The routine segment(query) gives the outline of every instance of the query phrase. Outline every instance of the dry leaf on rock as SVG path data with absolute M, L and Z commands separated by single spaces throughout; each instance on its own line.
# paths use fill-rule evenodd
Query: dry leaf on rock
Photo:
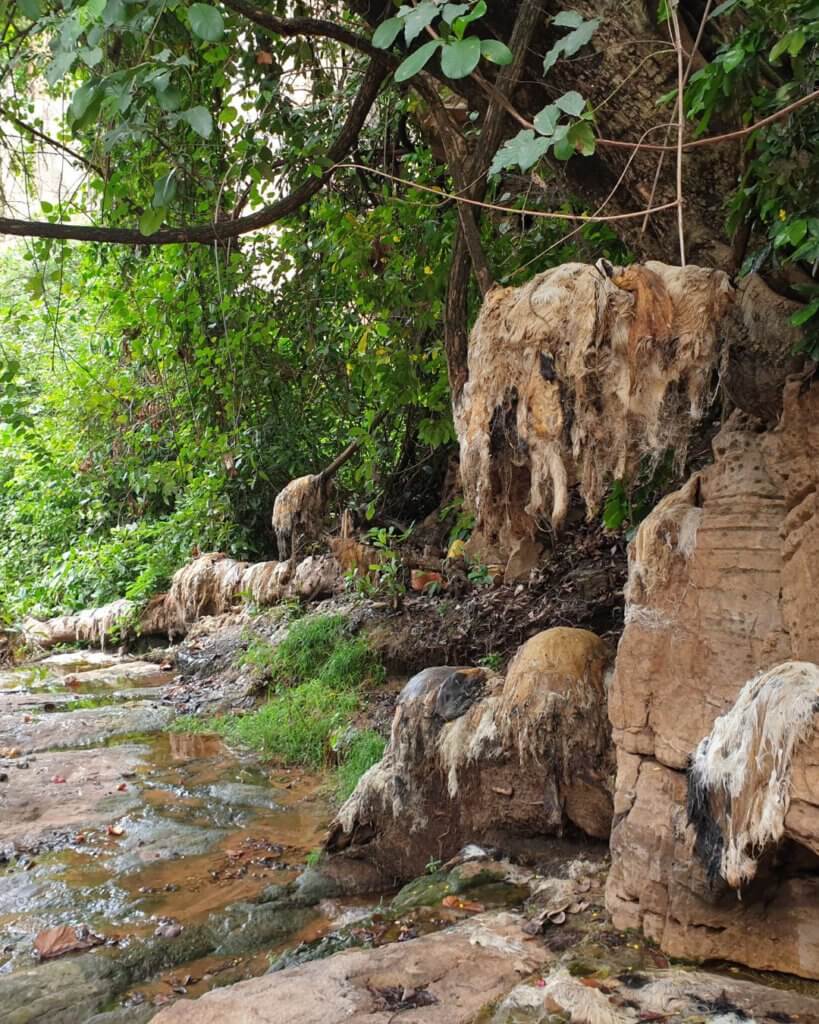
M 105 940 L 94 934 L 84 925 L 75 927 L 67 925 L 62 925 L 46 929 L 38 934 L 34 941 L 34 949 L 41 960 L 51 959 L 62 956 L 71 952 L 87 950 L 101 944 Z

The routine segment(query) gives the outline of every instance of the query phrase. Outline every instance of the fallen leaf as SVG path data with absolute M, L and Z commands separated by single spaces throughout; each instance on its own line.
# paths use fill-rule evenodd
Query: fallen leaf
M 0 748 L 0 757 L 7 758 L 14 758 L 19 757 L 21 752 L 19 748 L 15 747 L 7 747 L 5 748 Z
M 94 934 L 84 925 L 76 927 L 64 925 L 49 928 L 39 933 L 34 940 L 34 948 L 39 958 L 43 960 L 56 958 L 71 952 L 89 949 L 104 942 L 102 938 Z
M 118 791 L 122 792 L 127 791 L 127 784 L 123 782 L 123 783 L 119 784 L 117 788 Z
M 60 775 L 54 775 L 51 780 L 52 783 L 58 784 L 62 784 L 66 783 L 66 779 Z
M 453 895 L 448 895 L 442 901 L 442 906 L 466 911 L 474 913 L 479 913 L 485 910 L 484 905 L 476 901 L 465 900 Z

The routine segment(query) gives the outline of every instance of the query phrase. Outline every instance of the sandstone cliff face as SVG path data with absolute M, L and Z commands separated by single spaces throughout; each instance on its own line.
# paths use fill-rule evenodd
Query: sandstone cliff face
M 718 957 L 819 979 L 819 727 L 795 753 L 782 842 L 763 852 L 756 879 L 738 895 L 720 880 L 712 884 L 692 850 L 693 830 L 687 825 L 685 768 L 689 757 L 719 716 L 729 711 L 747 680 L 789 659 L 819 663 L 819 387 L 808 390 L 793 382 L 786 388 L 783 416 L 777 429 L 766 433 L 760 424 L 739 413 L 732 416 L 714 442 L 716 462 L 660 504 L 642 526 L 631 548 L 625 631 L 618 652 L 609 705 L 618 765 L 608 905 L 617 927 L 641 927 L 673 956 Z

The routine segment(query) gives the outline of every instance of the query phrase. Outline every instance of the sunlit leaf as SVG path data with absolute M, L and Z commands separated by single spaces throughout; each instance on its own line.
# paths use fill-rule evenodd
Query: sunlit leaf
M 183 120 L 199 135 L 203 138 L 208 138 L 212 134 L 213 128 L 213 121 L 210 113 L 204 106 L 196 106 L 184 111 L 179 114 L 179 118 Z
M 188 10 L 188 18 L 190 26 L 195 35 L 201 39 L 210 42 L 217 42 L 224 36 L 224 22 L 221 12 L 211 5 L 202 3 L 193 3 Z

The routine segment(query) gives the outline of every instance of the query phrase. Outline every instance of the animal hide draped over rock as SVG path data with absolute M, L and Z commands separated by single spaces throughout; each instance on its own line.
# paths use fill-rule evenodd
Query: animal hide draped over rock
M 275 604 L 287 595 L 308 599 L 331 594 L 341 582 L 340 566 L 332 555 L 312 556 L 299 563 L 270 561 L 251 564 L 234 560 L 219 552 L 203 554 L 176 572 L 167 593 L 155 596 L 139 613 L 136 603 L 124 599 L 101 607 L 43 621 L 28 618 L 22 625 L 24 636 L 45 648 L 60 643 L 82 643 L 103 646 L 114 638 L 125 641 L 136 634 L 145 636 L 166 634 L 171 638 L 186 635 L 197 619 L 230 613 L 247 600 L 261 607 Z
M 819 713 L 819 667 L 809 662 L 787 662 L 757 676 L 743 687 L 732 709 L 717 719 L 710 734 L 702 740 L 694 753 L 688 777 L 688 816 L 697 833 L 697 852 L 704 861 L 712 878 L 719 874 L 736 890 L 754 879 L 761 854 L 783 837 L 785 820 L 790 804 L 791 768 L 794 752 L 809 736 Z
M 719 360 L 719 325 L 733 298 L 733 288 L 724 272 L 692 266 L 681 268 L 653 262 L 621 270 L 571 263 L 549 270 L 517 289 L 495 289 L 487 296 L 471 334 L 468 359 L 469 377 L 454 413 L 461 451 L 461 474 L 465 498 L 477 517 L 472 547 L 486 561 L 505 562 L 521 544 L 530 543 L 546 522 L 559 529 L 568 511 L 570 487 L 577 483 L 590 515 L 598 509 L 608 486 L 616 479 L 632 477 L 645 456 L 659 460 L 670 449 L 680 465 L 684 462 L 690 432 L 709 404 L 709 387 Z
M 304 544 L 318 538 L 324 513 L 327 494 L 325 480 L 322 474 L 302 476 L 291 481 L 281 490 L 275 499 L 272 516 L 272 525 L 276 535 L 279 557 L 283 561 L 289 559 L 299 553 Z
M 611 653 L 601 639 L 586 630 L 557 628 L 536 635 L 519 649 L 505 679 L 479 670 L 447 667 L 427 669 L 409 681 L 398 701 L 389 744 L 382 760 L 365 774 L 331 826 L 326 848 L 331 855 L 322 868 L 352 888 L 389 887 L 394 881 L 418 876 L 431 856 L 447 859 L 470 841 L 512 849 L 535 836 L 560 835 L 569 822 L 598 838 L 606 838 L 612 821 L 611 780 L 613 770 L 604 680 Z
M 26 640 L 47 648 L 63 642 L 67 644 L 80 643 L 99 646 L 104 649 L 108 642 L 124 639 L 133 626 L 137 607 L 135 603 L 126 599 L 120 599 L 105 605 L 91 609 L 85 609 L 73 614 L 55 617 L 44 622 L 28 617 L 21 625 Z

